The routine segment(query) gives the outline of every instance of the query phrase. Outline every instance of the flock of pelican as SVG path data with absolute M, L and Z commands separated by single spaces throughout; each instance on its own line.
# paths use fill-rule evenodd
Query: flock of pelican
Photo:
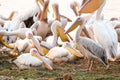
M 19 16 L 15 18 L 14 16 L 16 12 L 12 12 L 10 16 L 7 18 L 2 17 L 4 16 L 0 16 L 0 46 L 2 46 L 0 51 L 4 51 L 16 58 L 13 61 L 18 67 L 21 70 L 35 68 L 45 69 L 46 68 L 49 70 L 53 70 L 53 63 L 57 63 L 68 62 L 74 61 L 80 58 L 83 58 L 88 60 L 88 66 L 87 70 L 92 70 L 92 66 L 94 61 L 98 61 L 100 62 L 108 68 L 109 66 L 109 61 L 115 61 L 119 59 L 120 57 L 120 49 L 119 45 L 120 37 L 119 39 L 120 33 L 120 20 L 118 19 L 105 20 L 103 16 L 102 11 L 106 2 L 106 0 L 83 0 L 82 4 L 81 5 L 77 2 L 75 2 L 71 3 L 69 7 L 73 10 L 76 19 L 72 20 L 63 15 L 60 14 L 59 10 L 59 6 L 56 2 L 52 4 L 53 11 L 49 11 L 49 5 L 50 1 L 48 0 L 35 0 L 36 4 L 37 4 L 38 10 L 35 14 L 31 15 L 27 15 L 27 17 L 26 18 Z M 71 32 L 77 28 L 77 30 L 74 39 L 69 33 Z M 90 15 L 86 17 L 81 17 L 82 14 L 87 14 L 85 13 L 89 13 Z M 66 31 L 65 29 L 67 25 L 68 21 L 71 25 Z M 52 19 L 47 16 L 49 16 L 51 12 L 53 12 L 52 16 L 53 18 Z M 62 40 L 62 44 L 59 44 L 58 39 Z M 32 18 L 32 20 L 30 19 L 28 18 Z

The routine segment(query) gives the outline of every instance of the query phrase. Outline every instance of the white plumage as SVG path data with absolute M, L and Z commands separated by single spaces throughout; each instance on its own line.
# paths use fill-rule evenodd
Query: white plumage
M 106 0 L 104 0 L 102 4 L 98 10 L 96 16 L 96 22 L 95 20 L 93 24 L 92 27 L 93 25 L 93 30 L 95 38 L 98 42 L 98 44 L 99 42 L 104 49 L 105 47 L 105 49 L 107 53 L 107 58 L 112 61 L 114 61 L 116 56 L 117 50 L 117 45 L 118 41 L 117 40 L 117 36 L 116 32 L 113 27 L 112 24 L 104 20 L 102 20 L 98 17 L 100 17 L 100 14 L 105 4 Z
M 40 59 L 39 56 L 37 55 L 39 55 L 38 51 L 34 48 L 33 47 L 30 51 L 30 53 L 26 53 L 22 54 L 21 55 L 17 57 L 18 58 L 13 61 L 16 65 L 17 65 L 20 70 L 33 68 L 37 67 L 38 68 L 45 68 L 46 65 L 43 63 L 47 62 L 46 64 L 50 65 L 51 66 L 52 66 L 52 62 L 47 58 L 43 56 L 42 55 Z M 33 56 L 34 54 L 38 56 Z M 44 62 L 44 61 L 45 61 L 46 62 Z

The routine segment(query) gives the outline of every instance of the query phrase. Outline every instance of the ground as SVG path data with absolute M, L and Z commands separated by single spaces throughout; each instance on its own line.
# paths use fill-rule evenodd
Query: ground
M 53 71 L 45 70 L 46 69 L 42 70 L 38 70 L 34 69 L 28 70 L 24 70 L 22 71 L 18 70 L 17 66 L 10 61 L 14 57 L 10 57 L 4 53 L 0 53 L 0 80 L 62 80 L 61 77 L 66 74 L 70 75 L 72 78 L 72 80 L 120 80 L 120 61 L 118 60 L 115 62 L 109 62 L 110 66 L 107 70 L 106 67 L 102 64 L 99 62 L 95 61 L 94 65 L 93 66 L 92 71 L 86 71 L 82 70 L 87 68 L 87 61 L 84 59 L 80 59 L 74 62 L 70 63 L 54 64 L 53 66 L 54 70 Z

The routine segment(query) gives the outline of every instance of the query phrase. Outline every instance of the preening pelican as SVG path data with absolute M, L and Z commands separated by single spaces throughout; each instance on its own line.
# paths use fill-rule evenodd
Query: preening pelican
M 33 68 L 39 68 L 37 69 L 42 68 L 46 68 L 50 70 L 53 70 L 52 66 L 52 62 L 47 58 L 43 56 L 40 56 L 36 48 L 32 48 L 31 50 L 30 48 L 30 53 L 24 53 L 17 57 L 18 58 L 13 61 L 16 65 L 17 65 L 20 70 L 28 69 Z
M 31 27 L 31 28 L 35 28 L 38 36 L 41 36 L 44 40 L 49 30 L 48 24 L 47 21 L 47 14 L 49 2 L 49 0 L 48 0 L 44 2 L 44 6 L 43 11 L 39 14 L 41 14 L 38 22 L 37 20 Z
M 70 44 L 72 43 L 66 42 L 65 42 L 62 47 L 58 47 L 58 46 L 51 48 L 47 54 L 45 56 L 52 60 L 52 61 L 56 63 L 60 63 L 64 62 L 73 61 L 78 58 L 80 57 L 84 57 L 83 56 L 80 52 L 73 48 L 74 47 Z
M 87 56 L 88 62 L 88 70 L 91 70 L 94 59 L 96 59 L 101 62 L 106 66 L 108 67 L 108 62 L 105 49 L 104 49 L 97 43 L 91 39 L 83 37 L 80 37 L 79 35 L 81 31 L 84 26 L 85 22 L 83 18 L 82 17 L 78 17 L 75 22 L 66 32 L 67 33 L 68 33 L 74 29 L 76 28 L 74 27 L 78 27 L 76 26 L 81 25 L 81 27 L 79 27 L 77 31 L 75 37 L 76 47 L 86 58 Z
M 32 40 L 32 42 L 34 45 L 38 50 L 41 55 L 44 55 L 44 52 L 40 45 L 39 41 L 33 36 L 32 32 L 28 31 L 27 34 L 28 38 Z

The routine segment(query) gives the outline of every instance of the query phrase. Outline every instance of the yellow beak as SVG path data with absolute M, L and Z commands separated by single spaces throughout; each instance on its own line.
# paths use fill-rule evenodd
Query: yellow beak
M 68 37 L 64 32 L 64 31 L 61 27 L 57 26 L 56 29 L 57 35 L 60 36 L 60 37 L 63 42 L 68 41 L 69 41 Z
M 53 68 L 46 62 L 48 61 L 43 60 L 45 59 L 41 57 L 43 56 L 38 56 L 34 53 L 31 55 L 37 58 L 42 61 L 43 61 L 44 66 L 49 70 L 53 70 Z
M 54 19 L 59 21 L 60 19 L 59 11 L 58 7 L 59 9 L 58 4 L 53 4 L 52 6 L 55 16 L 56 19 Z
M 42 12 L 40 18 L 41 21 L 46 19 L 47 17 L 47 15 L 49 2 L 48 0 L 44 3 L 44 7 Z
M 43 0 L 37 0 L 39 4 L 42 4 L 40 5 L 44 6 L 44 4 Z
M 79 17 L 68 29 L 65 33 L 68 33 L 72 31 L 80 25 L 83 24 L 83 20 L 81 20 L 83 19 L 79 20 L 78 21 Z
M 74 12 L 77 17 L 78 15 L 78 10 L 77 12 L 78 6 L 77 2 L 74 1 L 70 6 L 73 11 Z
M 66 46 L 64 48 L 71 52 L 72 54 L 78 57 L 83 57 L 83 55 L 81 53 L 74 49 Z
M 42 46 L 41 45 L 42 50 L 43 48 L 44 54 L 45 55 L 48 53 L 49 49 Z
M 0 35 L 0 44 L 1 44 L 8 48 L 13 49 L 13 46 L 11 46 L 3 41 L 2 38 L 4 36 Z
M 91 13 L 95 11 L 100 7 L 104 0 L 89 0 L 85 2 L 82 6 L 79 11 L 80 15 L 82 13 Z

